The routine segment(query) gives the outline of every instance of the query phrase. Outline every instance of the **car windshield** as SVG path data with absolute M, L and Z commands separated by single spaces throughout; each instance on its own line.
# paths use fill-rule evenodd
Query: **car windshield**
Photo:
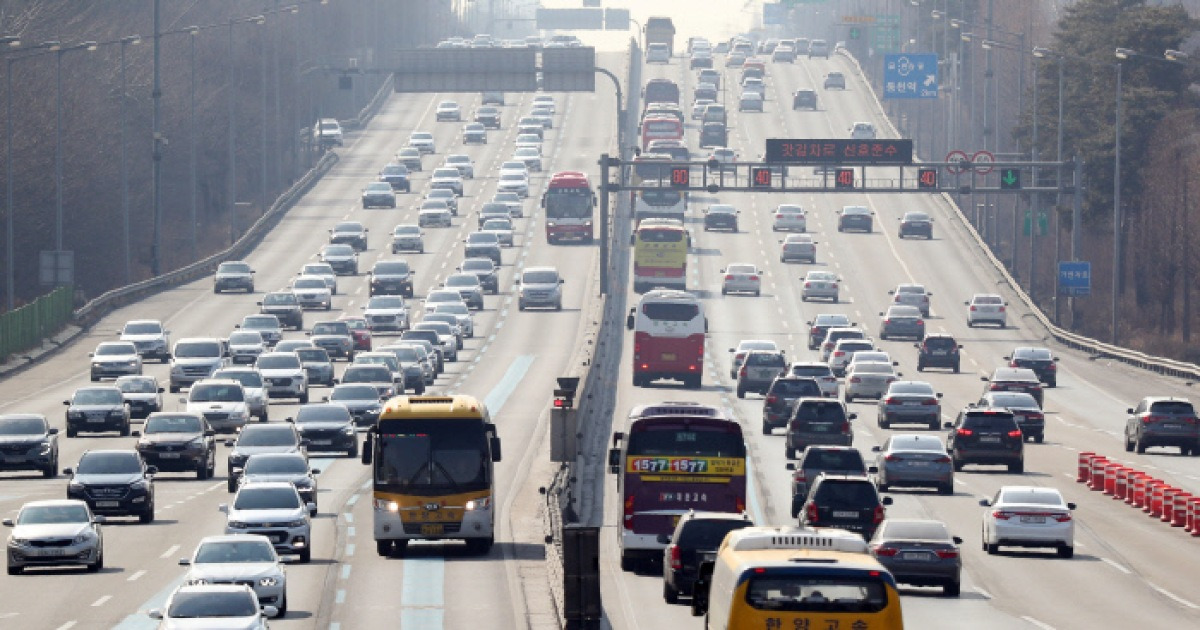
M 328 405 L 307 405 L 301 407 L 294 419 L 297 424 L 310 423 L 347 423 L 351 421 L 351 416 L 344 406 L 336 404 L 330 404 Z
M 311 264 L 307 264 L 302 267 L 301 274 L 303 275 L 326 276 L 330 276 L 334 275 L 332 268 L 328 263 L 313 263 Z
M 757 270 L 755 266 L 751 264 L 730 264 L 727 269 L 727 273 L 732 274 L 756 274 Z
M 129 323 L 124 327 L 123 334 L 128 335 L 155 335 L 163 333 L 161 325 L 155 322 L 140 322 L 138 323 Z
M 814 382 L 807 380 L 785 380 L 781 379 L 774 382 L 771 388 L 772 394 L 790 397 L 794 397 L 813 394 L 815 396 L 817 388 Z
M 73 400 L 73 405 L 123 405 L 124 399 L 120 390 L 115 388 L 91 389 L 82 389 L 77 391 Z
M 366 307 L 368 310 L 383 309 L 404 309 L 404 303 L 403 298 L 394 296 L 377 296 L 369 299 Z
M 796 410 L 794 419 L 801 421 L 824 422 L 833 422 L 844 421 L 846 417 L 844 409 L 840 403 L 833 401 L 810 401 L 800 405 Z
M 7 418 L 0 418 L 0 435 L 10 436 L 23 435 L 44 435 L 47 431 L 47 423 L 42 417 L 9 417 Z
M 427 140 L 432 141 L 433 137 L 431 133 L 425 132 L 413 132 L 410 136 L 411 139 L 416 140 Z
M 375 182 L 367 185 L 366 190 L 370 192 L 388 193 L 392 192 L 391 185 L 385 182 Z
M 770 352 L 752 352 L 746 355 L 745 364 L 748 366 L 783 367 L 787 364 L 782 354 Z
M 835 274 L 828 272 L 814 272 L 808 272 L 805 281 L 830 282 L 834 282 L 837 278 Z M 830 326 L 841 325 L 839 324 L 832 323 L 828 324 L 821 324 L 823 325 Z
M 247 329 L 279 329 L 280 326 L 277 318 L 273 316 L 248 316 L 243 319 L 242 328 Z
M 252 426 L 245 429 L 239 434 L 237 445 L 242 446 L 295 446 L 297 442 L 293 429 L 289 426 L 265 426 Z
M 810 448 L 805 450 L 800 468 L 811 470 L 862 472 L 866 469 L 861 456 L 857 449 L 846 448 L 836 449 Z
M 86 475 L 125 474 L 134 474 L 142 472 L 141 462 L 137 452 L 90 452 L 84 454 L 79 463 L 76 473 Z
M 529 271 L 522 275 L 521 280 L 523 284 L 556 284 L 559 278 L 557 271 Z
M 216 273 L 235 274 L 246 274 L 251 273 L 251 267 L 245 263 L 221 263 Z
M 417 362 L 421 360 L 421 355 L 414 349 L 410 347 L 406 347 L 404 348 L 396 348 L 391 350 L 397 357 L 399 361 L 407 363 Z
M 260 613 L 250 592 L 206 592 L 202 590 L 197 592 L 176 593 L 172 598 L 167 614 L 167 618 L 178 619 L 209 618 L 255 617 Z
M 514 228 L 509 220 L 501 218 L 502 219 L 490 219 L 484 222 L 485 223 L 480 228 L 485 231 L 510 231 Z
M 349 245 L 338 244 L 336 245 L 329 245 L 324 248 L 324 252 L 326 256 L 350 256 L 354 255 L 354 249 Z
M 998 296 L 976 296 L 973 301 L 974 304 L 991 305 L 999 305 L 1003 303 L 1003 300 Z
M 357 385 L 355 386 L 339 386 L 335 388 L 330 397 L 330 401 L 345 401 L 376 400 L 379 398 L 379 391 L 372 386 L 365 386 Z
M 327 352 L 322 348 L 305 348 L 294 351 L 300 361 L 307 363 L 326 363 L 330 362 Z
M 865 373 L 872 374 L 891 374 L 893 370 L 891 364 L 881 363 L 857 363 L 852 366 L 852 368 L 855 374 L 861 374 Z
M 291 305 L 296 303 L 296 299 L 294 295 L 289 293 L 269 293 L 264 296 L 263 303 L 266 306 L 281 305 Z
M 158 388 L 157 383 L 152 377 L 138 377 L 136 378 L 130 378 L 118 379 L 115 385 L 124 393 L 158 393 Z
M 1051 353 L 1048 349 L 1040 348 L 1024 348 L 1016 351 L 1013 355 L 1014 359 L 1044 361 L 1049 361 L 1053 359 Z
M 276 562 L 277 558 L 270 543 L 262 541 L 221 541 L 202 544 L 196 552 L 193 564 L 258 563 Z M 246 472 L 249 473 L 250 464 L 248 463 Z
M 395 228 L 393 234 L 399 236 L 416 235 L 420 235 L 420 230 L 419 226 L 411 225 L 400 225 Z
M 293 353 L 276 355 L 260 356 L 256 363 L 256 367 L 261 370 L 266 369 L 298 369 L 302 367 L 297 356 Z
M 435 308 L 434 313 L 447 313 L 455 315 L 469 315 L 469 308 L 464 303 L 458 302 L 456 303 L 448 303 L 438 304 Z
M 753 525 L 747 520 L 721 519 L 703 519 L 699 518 L 686 523 L 680 532 L 676 544 L 684 547 L 715 550 L 720 545 L 727 533 Z
M 384 167 L 381 172 L 384 176 L 397 175 L 405 175 L 409 172 L 406 166 L 398 164 L 389 164 Z
M 479 287 L 479 281 L 477 276 L 473 274 L 456 274 L 448 277 L 445 284 L 448 287 Z
M 930 337 L 925 340 L 925 347 L 932 349 L 941 349 L 952 348 L 956 346 L 955 340 L 947 337 Z
M 814 377 L 831 375 L 831 369 L 826 365 L 798 365 L 792 367 L 791 374 L 795 376 Z
M 1036 504 L 1040 505 L 1063 506 L 1063 499 L 1055 492 L 1027 490 L 1010 489 L 1001 491 L 998 503 Z
M 387 368 L 382 366 L 361 365 L 359 366 L 351 366 L 344 371 L 341 381 L 344 383 L 366 383 L 389 382 L 391 379 L 391 373 Z
M 935 521 L 885 521 L 882 526 L 881 538 L 894 539 L 951 541 L 951 537 L 946 527 L 943 523 Z
M 910 382 L 908 383 L 896 383 L 892 384 L 889 390 L 889 394 L 910 394 L 929 395 L 931 396 L 935 394 L 933 387 L 926 383 Z
M 498 244 L 498 238 L 494 233 L 474 232 L 468 235 L 467 243 L 473 245 L 485 245 Z
M 500 174 L 500 180 L 505 181 L 523 181 L 527 178 L 523 172 L 510 171 L 506 172 Z
M 261 333 L 250 331 L 231 333 L 228 339 L 229 345 L 248 345 L 261 344 L 263 340 Z
M 302 278 L 297 280 L 293 283 L 293 287 L 297 289 L 327 289 L 328 287 L 325 281 L 319 278 Z
M 527 158 L 540 157 L 540 154 L 537 148 L 533 147 L 520 147 L 514 153 L 514 157 Z M 531 137 L 536 141 L 536 136 Z
M 261 388 L 263 384 L 262 378 L 259 372 L 251 370 L 237 370 L 233 371 L 220 371 L 213 376 L 216 378 L 231 379 L 238 382 L 245 388 Z
M 426 303 L 449 302 L 462 302 L 462 296 L 456 291 L 431 291 L 426 298 Z
M 244 391 L 240 385 L 226 384 L 197 384 L 192 387 L 189 394 L 189 402 L 237 402 L 244 401 Z
M 22 509 L 17 519 L 17 525 L 65 524 L 76 523 L 86 523 L 90 520 L 87 508 L 79 503 L 70 505 L 53 505 L 29 506 Z
M 177 358 L 213 358 L 221 356 L 222 352 L 220 345 L 215 342 L 200 342 L 196 343 L 180 343 L 176 345 L 174 355 Z
M 513 204 L 520 203 L 520 197 L 515 193 L 508 193 L 498 192 L 493 197 L 493 201 L 504 203 Z
M 914 212 L 909 212 L 904 215 L 903 220 L 909 222 L 915 222 L 928 221 L 930 216 L 924 213 Z
M 896 290 L 896 294 L 909 294 L 924 295 L 925 291 L 924 287 L 917 285 L 899 285 Z
M 313 325 L 312 332 L 312 336 L 325 335 L 332 335 L 349 336 L 349 326 L 344 322 L 320 322 Z
M 820 505 L 834 507 L 859 507 L 867 505 L 877 505 L 879 501 L 878 496 L 872 483 L 868 481 L 851 481 L 847 482 L 830 482 L 822 483 L 813 496 L 813 500 Z
M 423 322 L 438 322 L 445 323 L 449 325 L 457 325 L 458 319 L 455 315 L 448 313 L 432 313 L 425 316 Z
M 147 419 L 143 428 L 143 433 L 147 434 L 162 433 L 201 433 L 203 429 L 203 422 L 199 417 L 190 415 L 154 415 Z

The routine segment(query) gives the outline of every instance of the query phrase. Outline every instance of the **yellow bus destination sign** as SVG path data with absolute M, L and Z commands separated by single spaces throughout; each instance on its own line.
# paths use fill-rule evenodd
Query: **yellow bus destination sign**
M 638 474 L 701 475 L 708 476 L 743 476 L 745 472 L 745 460 L 741 458 L 689 457 L 629 456 L 627 460 L 626 472 Z

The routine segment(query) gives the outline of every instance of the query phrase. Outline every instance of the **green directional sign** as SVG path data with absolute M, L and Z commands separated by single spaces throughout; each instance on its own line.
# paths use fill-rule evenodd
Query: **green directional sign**
M 1049 214 L 1045 211 L 1038 212 L 1037 231 L 1037 236 L 1046 236 L 1048 232 Z M 1027 209 L 1024 214 L 1023 229 L 1023 234 L 1027 236 L 1030 234 L 1031 227 L 1030 223 L 1031 211 Z
M 1000 188 L 1003 190 L 1018 190 L 1022 188 L 1021 183 L 1021 176 L 1020 169 L 1016 168 L 1002 168 L 1000 172 Z

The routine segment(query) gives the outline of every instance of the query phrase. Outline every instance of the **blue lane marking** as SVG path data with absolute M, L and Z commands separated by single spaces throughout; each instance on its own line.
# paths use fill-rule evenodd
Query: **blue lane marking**
M 168 598 L 183 581 L 183 575 L 180 575 L 139 607 L 138 611 L 124 618 L 118 625 L 114 626 L 113 630 L 153 630 L 159 626 L 159 622 L 148 617 L 145 612 L 151 609 L 164 607 Z
M 751 516 L 755 524 L 762 525 L 766 525 L 767 521 L 759 503 L 752 457 L 746 456 L 747 489 L 748 505 L 750 509 Z M 747 445 L 747 453 L 749 449 Z
M 484 398 L 484 403 L 488 410 L 490 415 L 494 416 L 498 415 L 508 399 L 519 384 L 536 358 L 534 355 L 519 355 L 512 363 L 500 381 L 490 393 Z
M 434 630 L 444 628 L 444 557 L 439 556 L 424 558 L 411 558 L 404 560 L 402 576 L 400 627 Z M 498 415 L 535 360 L 535 355 L 521 355 L 515 359 L 499 382 L 484 399 L 485 406 L 493 417 Z

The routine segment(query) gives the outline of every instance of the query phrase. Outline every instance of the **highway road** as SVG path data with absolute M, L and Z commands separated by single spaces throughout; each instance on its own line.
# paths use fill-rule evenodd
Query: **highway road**
M 1195 627 L 1200 621 L 1200 588 L 1191 577 L 1200 549 L 1187 535 L 1073 481 L 1078 451 L 1093 451 L 1123 461 L 1190 491 L 1200 491 L 1200 459 L 1154 449 L 1143 455 L 1125 454 L 1120 443 L 1126 409 L 1148 394 L 1187 396 L 1194 392 L 1183 383 L 1052 345 L 1017 304 L 1010 307 L 1009 329 L 967 328 L 964 302 L 977 292 L 998 292 L 1015 301 L 941 197 L 929 195 L 720 193 L 692 195 L 689 221 L 693 238 L 688 287 L 702 296 L 709 321 L 706 380 L 701 392 L 677 389 L 667 381 L 648 388 L 633 388 L 628 357 L 621 363 L 618 415 L 641 403 L 685 399 L 724 407 L 742 423 L 753 460 L 751 513 L 759 524 L 795 524 L 790 517 L 790 472 L 785 469 L 783 432 L 766 437 L 760 430 L 762 399 L 754 394 L 738 400 L 728 377 L 729 350 L 742 339 L 775 339 L 792 360 L 813 360 L 817 353 L 807 350 L 805 323 L 819 313 L 845 313 L 875 336 L 892 288 L 903 282 L 922 282 L 933 295 L 928 330 L 954 334 L 965 349 L 962 374 L 915 370 L 916 350 L 910 341 L 878 342 L 899 364 L 903 377 L 929 381 L 943 394 L 942 413 L 949 421 L 984 389 L 979 377 L 1004 364 L 1003 356 L 1018 345 L 1049 345 L 1060 358 L 1058 387 L 1046 391 L 1047 424 L 1045 444 L 1027 443 L 1025 475 L 1009 474 L 1001 467 L 969 467 L 956 475 L 955 496 L 908 490 L 893 490 L 888 516 L 940 519 L 964 540 L 964 580 L 961 598 L 944 598 L 937 589 L 901 587 L 906 626 L 920 628 L 970 628 Z M 845 138 L 853 121 L 871 121 L 888 137 L 894 137 L 880 107 L 847 56 L 767 65 L 768 96 L 764 113 L 736 113 L 737 87 L 724 92 L 732 114 L 730 144 L 744 161 L 760 160 L 767 138 Z M 981 498 L 990 497 L 1000 486 L 1017 484 L 1056 487 L 1077 504 L 1076 558 L 1064 561 L 1041 549 L 987 556 L 981 549 Z M 603 595 L 613 628 L 699 627 L 686 605 L 668 606 L 661 599 L 661 576 L 621 572 L 615 532 L 620 508 L 613 475 L 605 487 L 605 533 L 602 551 Z M 808 212 L 808 225 L 819 244 L 816 265 L 779 262 L 780 234 L 771 232 L 772 210 L 781 202 L 800 203 Z M 753 262 L 765 270 L 762 296 L 720 295 L 721 268 L 732 262 Z M 801 302 L 799 281 L 810 268 L 832 270 L 843 279 L 841 303 Z M 848 405 L 857 415 L 854 444 L 872 462 L 871 448 L 898 431 L 877 428 L 875 401 L 858 401 Z M 734 204 L 740 211 L 740 233 L 703 232 L 701 208 L 716 202 Z M 904 211 L 928 211 L 936 219 L 934 240 L 899 240 L 896 228 Z M 837 212 L 844 205 L 866 205 L 876 213 L 873 234 L 836 232 Z M 687 113 L 695 77 L 678 57 L 668 65 L 645 66 L 643 81 L 660 76 L 680 82 Z M 791 92 L 805 87 L 818 89 L 820 111 L 791 111 Z M 838 69 L 851 78 L 846 92 L 822 90 L 823 75 Z M 686 139 L 693 149 L 699 145 L 697 125 L 691 124 Z M 723 84 L 736 86 L 737 72 L 724 70 Z M 631 356 L 631 335 L 627 335 L 624 357 Z
M 632 388 L 627 361 L 621 363 L 615 425 L 633 404 L 685 398 L 725 407 L 744 424 L 752 458 L 753 517 L 762 524 L 791 524 L 782 435 L 760 434 L 761 398 L 736 399 L 728 378 L 728 349 L 744 338 L 776 338 L 796 361 L 813 356 L 804 345 L 805 321 L 820 312 L 844 312 L 873 332 L 895 284 L 922 281 L 934 293 L 930 329 L 955 334 L 965 348 L 963 374 L 915 373 L 915 351 L 908 342 L 882 341 L 907 377 L 924 378 L 944 392 L 943 411 L 948 417 L 979 396 L 985 374 L 1015 345 L 1044 343 L 1045 335 L 1015 306 L 1007 330 L 967 328 L 963 303 L 973 292 L 1006 291 L 942 198 L 912 195 L 782 195 L 744 194 L 693 195 L 690 287 L 704 297 L 710 323 L 706 382 L 699 392 L 666 385 Z M 1200 622 L 1200 590 L 1192 576 L 1200 554 L 1192 539 L 1073 481 L 1076 456 L 1082 449 L 1117 457 L 1186 489 L 1200 492 L 1200 459 L 1153 451 L 1143 455 L 1124 454 L 1119 439 L 1126 408 L 1148 394 L 1189 395 L 1186 384 L 1055 347 L 1061 357 L 1059 387 L 1047 393 L 1047 441 L 1028 445 L 1023 476 L 974 466 L 957 475 L 955 496 L 896 490 L 889 515 L 939 518 L 965 539 L 963 596 L 952 600 L 931 589 L 903 588 L 903 604 L 909 628 L 1193 627 Z M 487 557 L 469 557 L 456 545 L 414 545 L 406 559 L 379 559 L 371 546 L 367 470 L 354 459 L 313 458 L 320 475 L 322 512 L 315 522 L 313 563 L 289 565 L 289 615 L 271 625 L 281 628 L 495 628 L 553 627 L 531 613 L 545 585 L 525 581 L 519 564 L 537 559 L 543 550 L 524 541 L 541 526 L 527 501 L 546 480 L 529 472 L 545 455 L 546 409 L 554 377 L 565 373 L 585 322 L 582 313 L 594 295 L 595 246 L 546 246 L 536 198 L 528 200 L 515 247 L 505 250 L 501 296 L 488 296 L 474 337 L 433 391 L 470 393 L 488 402 L 504 442 L 504 459 L 498 466 L 499 542 Z M 202 537 L 224 529 L 217 505 L 227 500 L 223 446 L 216 478 L 206 481 L 166 473 L 157 480 L 158 520 L 149 525 L 120 522 L 105 526 L 107 567 L 96 576 L 79 571 L 39 571 L 1 578 L 0 618 L 8 628 L 153 628 L 143 611 L 161 605 L 184 573 L 177 563 Z M 346 217 L 366 222 L 372 234 L 361 266 L 390 256 L 382 247 L 393 224 L 412 220 L 418 193 L 400 196 L 398 210 L 362 210 L 357 195 L 414 128 L 434 131 L 439 148 L 414 186 L 423 191 L 429 168 L 458 145 L 459 124 L 433 122 L 433 107 L 442 95 L 393 96 L 364 132 L 351 135 L 337 165 L 248 258 L 257 271 L 258 292 L 282 287 L 300 265 L 313 259 L 333 223 Z M 198 281 L 118 310 L 48 361 L 0 384 L 0 413 L 38 412 L 63 427 L 63 400 L 87 381 L 87 353 L 130 318 L 165 320 L 174 336 L 224 336 L 247 313 L 255 312 L 256 295 L 212 295 L 210 281 Z M 852 120 L 869 120 L 888 130 L 878 104 L 845 57 L 769 66 L 766 112 L 732 115 L 731 143 L 745 159 L 757 159 L 767 137 L 842 137 Z M 987 556 L 979 549 L 980 499 L 1006 484 L 1053 485 L 1078 504 L 1077 557 L 1065 561 L 1038 550 Z M 427 254 L 405 254 L 417 269 L 417 295 L 432 287 L 462 259 L 461 239 L 475 227 L 473 212 L 493 192 L 495 168 L 511 153 L 515 118 L 527 110 L 531 95 L 510 95 L 504 130 L 490 133 L 488 145 L 461 150 L 475 158 L 477 173 L 453 228 L 427 230 Z M 615 550 L 616 488 L 610 478 L 604 490 L 603 595 L 611 628 L 699 628 L 686 607 L 663 604 L 660 577 L 621 572 Z M 597 154 L 614 147 L 613 96 L 601 89 L 594 95 L 559 95 L 555 128 L 547 133 L 547 171 L 534 178 L 536 192 L 550 171 L 572 169 L 594 173 Z M 514 271 L 534 264 L 555 264 L 566 276 L 564 311 L 517 313 L 509 290 Z M 778 263 L 778 236 L 770 231 L 770 210 L 785 201 L 803 204 L 819 246 L 816 266 Z M 0 477 L 0 513 L 10 517 L 24 501 L 65 496 L 66 481 L 6 473 Z M 763 266 L 767 277 L 762 297 L 719 296 L 719 268 L 741 260 Z M 801 302 L 798 279 L 810 268 L 829 268 L 843 277 L 843 302 L 835 304 Z M 821 92 L 820 111 L 791 112 L 790 91 L 819 84 L 824 73 L 837 69 L 851 76 L 847 92 Z M 734 204 L 742 211 L 739 234 L 701 231 L 698 208 L 717 201 Z M 934 241 L 900 241 L 894 233 L 900 214 L 919 208 L 937 217 Z M 878 215 L 873 234 L 838 234 L 835 210 L 844 204 L 868 204 Z M 366 300 L 364 275 L 343 284 L 331 314 L 306 313 L 306 324 L 356 311 Z M 132 439 L 106 436 L 62 439 L 62 464 L 71 467 L 86 448 L 129 448 Z M 867 453 L 889 433 L 875 426 L 873 403 L 856 403 L 855 445 Z M 688 96 L 694 81 L 677 57 L 670 65 L 647 67 L 644 78 L 664 75 L 680 82 Z M 606 55 L 602 64 L 624 77 L 623 56 Z M 270 415 L 279 422 L 296 408 L 278 403 Z M 464 111 L 472 110 L 479 96 L 459 95 Z M 166 378 L 166 366 L 150 365 L 147 372 Z

